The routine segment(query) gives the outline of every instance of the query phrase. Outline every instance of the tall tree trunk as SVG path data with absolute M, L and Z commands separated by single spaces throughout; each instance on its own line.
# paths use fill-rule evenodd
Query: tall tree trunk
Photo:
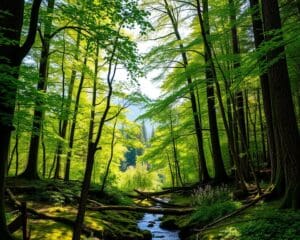
M 11 152 L 10 159 L 8 164 L 7 173 L 8 174 L 12 163 L 15 155 L 16 155 L 15 160 L 15 176 L 19 175 L 18 174 L 19 166 L 19 135 L 20 134 L 16 133 L 15 138 L 15 143 L 13 148 Z
M 263 104 L 265 117 L 266 121 L 266 125 L 268 145 L 268 158 L 271 164 L 272 174 L 271 180 L 274 184 L 276 174 L 277 164 L 277 160 L 275 144 L 275 134 L 273 124 L 273 118 L 271 110 L 271 102 L 268 75 L 267 73 L 261 73 L 260 76 L 260 83 L 262 90 Z M 250 0 L 250 5 L 252 9 L 251 14 L 252 12 L 252 23 L 255 43 L 255 47 L 258 49 L 264 40 L 264 33 L 262 19 L 260 14 L 259 1 L 257 0 Z M 258 59 L 259 62 L 265 59 Z
M 62 110 L 63 108 L 64 115 L 61 121 L 59 134 L 60 133 L 61 140 L 65 140 L 66 137 L 69 120 L 70 109 L 72 100 L 74 85 L 76 77 L 77 72 L 76 69 L 72 69 L 69 86 L 68 87 L 68 93 L 66 103 L 64 103 L 65 99 L 63 99 Z M 61 155 L 63 154 L 64 144 L 62 141 L 59 141 L 57 146 L 58 152 L 56 165 L 56 169 L 55 173 L 54 178 L 60 178 L 61 160 Z M 75 61 L 78 61 L 79 49 L 81 39 L 81 35 L 79 31 L 77 35 L 75 55 L 74 57 Z M 64 65 L 62 63 L 62 69 Z M 61 70 L 64 72 L 64 69 Z
M 175 185 L 174 176 L 173 172 L 170 158 L 168 153 L 166 153 L 167 158 L 168 162 L 168 163 L 170 174 L 172 186 L 174 189 Z
M 66 48 L 65 33 L 63 36 L 63 43 L 62 58 L 61 62 L 62 82 L 62 94 L 61 101 L 60 114 L 58 127 L 58 131 L 59 135 L 62 139 L 58 139 L 57 143 L 56 152 L 56 162 L 55 166 L 54 179 L 58 179 L 60 178 L 61 166 L 61 160 L 63 152 L 63 139 L 65 138 L 67 130 L 67 126 L 68 120 L 67 122 L 68 114 L 67 109 L 65 109 L 65 100 L 66 102 L 65 95 L 66 78 L 65 67 L 65 60 Z
M 113 126 L 112 138 L 110 148 L 110 157 L 108 161 L 106 169 L 104 175 L 100 191 L 103 192 L 104 192 L 105 186 L 106 186 L 106 182 L 108 177 L 111 164 L 113 159 L 114 153 L 115 138 L 115 134 L 117 122 L 117 117 L 116 119 Z
M 0 82 L 0 129 L 1 133 L 0 142 L 0 235 L 3 240 L 9 240 L 13 239 L 9 233 L 6 224 L 4 201 L 5 189 L 5 182 L 7 170 L 9 147 L 11 133 L 14 129 L 13 125 L 13 121 L 17 88 L 17 80 L 19 76 L 19 71 L 21 63 L 33 44 L 36 32 L 39 8 L 42 0 L 35 0 L 32 4 L 29 31 L 24 43 L 21 47 L 19 46 L 20 42 L 23 20 L 24 8 L 24 0 L 18 0 L 14 1 L 6 0 L 2 0 L 0 7 L 1 16 L 0 19 L 1 36 L 2 40 L 0 46 L 0 69 L 3 77 Z
M 182 186 L 183 186 L 183 182 L 181 174 L 180 166 L 178 158 L 176 143 L 175 137 L 174 134 L 174 129 L 172 116 L 172 112 L 170 110 L 170 130 L 172 142 L 172 147 L 174 160 L 175 172 L 175 177 L 177 186 L 179 185 L 178 183 L 178 179 L 180 184 Z
M 200 0 L 196 0 L 197 6 L 197 13 L 199 18 L 199 22 L 202 36 L 205 47 L 207 50 L 207 56 L 209 60 L 212 67 L 211 70 L 212 70 L 213 78 L 215 81 L 216 89 L 216 93 L 218 100 L 221 114 L 226 133 L 227 136 L 230 153 L 233 158 L 234 164 L 236 168 L 236 172 L 237 182 L 238 186 L 245 191 L 246 191 L 246 186 L 245 186 L 243 177 L 241 173 L 241 170 L 239 165 L 238 156 L 235 146 L 234 137 L 231 130 L 230 132 L 230 130 L 226 115 L 225 109 L 222 98 L 220 85 L 217 78 L 216 69 L 214 64 L 211 45 L 210 44 L 205 33 L 205 27 L 202 15 L 201 9 Z M 224 79 L 226 78 L 223 75 Z
M 249 155 L 248 154 L 247 136 L 245 120 L 245 116 L 244 107 L 245 101 L 243 91 L 239 90 L 234 94 L 234 98 L 232 103 L 233 105 L 234 116 L 236 119 L 238 126 L 237 130 L 240 132 L 236 134 L 236 141 L 238 140 L 237 138 L 240 137 L 241 143 L 241 147 L 240 162 L 243 175 L 245 179 L 249 179 L 249 163 L 250 159 L 248 159 Z M 230 12 L 231 35 L 232 41 L 232 51 L 235 56 L 234 62 L 233 63 L 233 67 L 235 71 L 234 81 L 238 80 L 240 74 L 238 74 L 240 66 L 240 51 L 236 21 L 236 10 L 237 12 L 236 0 L 228 0 Z
M 214 166 L 215 177 L 214 177 L 216 181 L 226 181 L 227 177 L 222 156 L 219 137 L 217 121 L 215 105 L 214 82 L 215 82 L 212 70 L 211 62 L 209 61 L 209 57 L 207 51 L 208 51 L 205 47 L 205 59 L 206 67 L 205 71 L 206 77 L 206 90 L 207 98 L 208 114 L 210 130 L 210 135 L 212 150 L 212 155 Z M 205 27 L 205 34 L 209 40 L 210 35 L 210 28 L 208 10 L 208 0 L 202 0 L 203 8 L 203 19 Z
M 278 139 L 281 162 L 284 169 L 285 181 L 285 190 L 283 202 L 283 207 L 289 207 L 300 208 L 300 148 L 300 139 L 294 108 L 286 59 L 284 47 L 280 45 L 268 52 L 267 59 L 270 65 L 268 69 L 271 104 L 274 124 L 276 124 L 278 132 Z M 263 0 L 263 12 L 266 34 L 268 40 L 277 41 L 282 41 L 282 37 L 278 30 L 281 30 L 281 20 L 279 11 L 278 0 Z M 270 31 L 277 32 L 276 36 Z M 278 56 L 282 56 L 279 59 Z
M 98 70 L 99 46 L 97 43 L 96 48 L 96 53 L 95 58 L 96 56 L 94 67 L 93 89 L 92 96 L 92 103 L 91 107 L 90 118 L 88 138 L 88 152 L 86 161 L 86 165 L 84 178 L 81 193 L 80 203 L 78 209 L 78 211 L 73 233 L 73 240 L 79 240 L 80 238 L 82 224 L 83 224 L 86 207 L 88 193 L 92 174 L 94 162 L 94 156 L 97 150 L 96 151 L 97 146 L 93 139 L 94 132 L 95 118 L 96 99 L 97 95 L 97 86 Z
M 86 51 L 83 63 L 79 85 L 78 87 L 76 96 L 74 109 L 73 114 L 72 121 L 69 138 L 68 147 L 69 148 L 68 151 L 66 163 L 64 179 L 65 181 L 69 181 L 70 176 L 70 172 L 72 155 L 74 140 L 76 127 L 76 123 L 79 106 L 81 92 L 83 87 L 83 85 L 85 78 L 85 74 L 87 62 L 87 58 L 89 46 L 89 41 L 87 44 Z
M 265 130 L 263 121 L 262 110 L 261 104 L 260 89 L 258 89 L 256 90 L 257 94 L 257 99 L 259 115 L 260 128 L 261 136 L 262 153 L 261 155 L 263 163 L 266 164 L 267 162 L 266 147 L 265 134 Z
M 47 17 L 44 28 L 44 35 L 42 38 L 42 47 L 40 60 L 39 73 L 39 80 L 37 86 L 37 90 L 38 92 L 35 101 L 33 120 L 32 130 L 29 151 L 27 166 L 25 170 L 20 176 L 27 179 L 39 179 L 38 172 L 38 158 L 41 129 L 43 124 L 44 112 L 43 105 L 44 105 L 43 101 L 39 95 L 39 93 L 46 93 L 48 73 L 49 58 L 50 46 L 50 38 L 52 23 L 52 15 L 54 7 L 54 0 L 49 0 L 47 8 Z
M 82 188 L 81 193 L 79 205 L 73 232 L 72 240 L 80 240 L 80 237 L 85 214 L 88 195 L 91 179 L 94 162 L 94 159 L 96 151 L 99 150 L 98 145 L 102 136 L 103 128 L 108 114 L 111 106 L 111 100 L 113 92 L 113 83 L 116 71 L 117 65 L 114 66 L 114 60 L 118 43 L 119 37 L 117 36 L 113 44 L 113 48 L 111 54 L 108 65 L 109 65 L 108 69 L 107 78 L 108 91 L 106 99 L 106 104 L 98 126 L 98 130 L 95 137 L 93 139 L 95 114 L 96 101 L 97 89 L 96 84 L 98 69 L 99 45 L 97 42 L 96 47 L 97 51 L 96 52 L 95 70 L 93 92 L 92 108 L 91 113 L 89 133 L 88 141 L 88 150 L 86 166 Z
M 208 172 L 204 153 L 203 142 L 203 138 L 202 127 L 200 123 L 199 116 L 200 113 L 198 113 L 197 108 L 197 103 L 195 94 L 193 84 L 192 78 L 187 74 L 188 75 L 186 79 L 187 83 L 189 87 L 189 92 L 191 103 L 192 111 L 194 122 L 197 141 L 199 164 L 199 181 L 207 182 L 210 178 Z M 167 0 L 164 0 L 165 6 L 165 8 L 170 19 L 171 20 L 174 32 L 178 41 L 182 40 L 178 29 L 178 25 L 176 20 L 168 3 Z M 188 59 L 182 43 L 181 44 L 180 42 L 179 47 L 181 51 L 181 56 L 182 58 L 185 71 L 187 71 L 188 63 Z
M 42 151 L 43 155 L 42 153 L 43 156 L 42 161 L 42 175 L 45 180 L 46 176 L 47 165 L 46 156 L 46 147 L 44 135 L 44 127 L 42 127 L 41 137 Z

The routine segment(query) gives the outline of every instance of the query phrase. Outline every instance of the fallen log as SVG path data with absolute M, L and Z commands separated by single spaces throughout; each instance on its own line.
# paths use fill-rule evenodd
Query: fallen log
M 129 206 L 109 205 L 105 205 L 107 206 L 91 207 L 87 207 L 88 210 L 97 211 L 107 211 L 111 210 L 112 211 L 118 210 L 129 211 L 141 212 L 146 213 L 160 214 L 177 215 L 183 215 L 191 213 L 195 211 L 197 209 L 193 208 L 163 208 L 149 207 Z
M 178 208 L 183 207 L 181 208 L 185 208 L 188 206 L 183 206 L 175 204 L 172 204 L 161 200 L 153 197 L 153 196 L 148 195 L 148 194 L 135 189 L 134 190 L 134 191 L 143 197 L 152 201 L 159 204 L 164 205 L 167 207 L 173 207 Z
M 148 195 L 149 196 L 159 196 L 168 194 L 178 192 L 178 190 L 168 189 L 166 190 L 165 190 L 157 192 L 143 192 L 143 193 Z

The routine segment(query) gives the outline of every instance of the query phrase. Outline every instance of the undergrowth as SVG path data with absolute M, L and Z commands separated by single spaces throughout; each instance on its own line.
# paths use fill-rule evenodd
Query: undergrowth
M 278 209 L 278 206 L 274 206 L 269 203 L 263 203 L 255 207 L 248 210 L 240 216 L 228 220 L 222 223 L 214 229 L 208 231 L 199 239 L 208 239 L 212 240 L 216 239 L 233 240 L 300 240 L 300 211 L 286 210 Z
M 200 226 L 204 225 L 237 209 L 240 205 L 239 203 L 232 200 L 230 188 L 228 186 L 224 185 L 214 187 L 207 185 L 203 188 L 199 188 L 195 190 L 192 195 L 192 203 L 198 210 L 190 216 L 189 220 L 189 224 Z

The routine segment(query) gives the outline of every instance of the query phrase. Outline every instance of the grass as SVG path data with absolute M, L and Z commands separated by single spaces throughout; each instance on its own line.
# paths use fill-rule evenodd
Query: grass
M 279 203 L 266 203 L 262 202 L 254 207 L 248 209 L 240 215 L 222 222 L 213 228 L 202 233 L 200 239 L 214 240 L 218 239 L 231 240 L 300 240 L 300 211 L 278 209 Z
M 209 223 L 236 210 L 243 205 L 239 202 L 233 201 L 229 195 L 230 189 L 222 187 L 218 189 L 209 187 L 205 189 L 199 189 L 190 196 L 184 196 L 176 197 L 174 203 L 184 202 L 188 199 L 197 207 L 197 211 L 190 215 L 182 217 L 174 217 L 170 216 L 164 217 L 163 221 L 166 227 L 175 227 L 180 228 L 183 239 L 194 240 L 198 239 L 205 240 L 300 240 L 300 210 L 284 210 L 279 208 L 280 202 L 260 202 L 242 212 L 238 215 L 227 219 L 208 229 L 200 233 L 188 237 L 191 229 L 201 229 Z M 191 201 L 191 197 L 195 199 Z

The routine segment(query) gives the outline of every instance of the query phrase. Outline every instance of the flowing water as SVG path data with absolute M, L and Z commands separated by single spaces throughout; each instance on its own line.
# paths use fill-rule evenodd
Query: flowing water
M 153 240 L 157 239 L 174 240 L 180 240 L 179 235 L 178 236 L 179 231 L 177 230 L 168 230 L 160 228 L 161 218 L 164 215 L 160 214 L 152 214 L 146 213 L 143 218 L 138 223 L 138 227 L 142 230 L 147 230 L 151 232 L 152 234 L 152 238 Z

